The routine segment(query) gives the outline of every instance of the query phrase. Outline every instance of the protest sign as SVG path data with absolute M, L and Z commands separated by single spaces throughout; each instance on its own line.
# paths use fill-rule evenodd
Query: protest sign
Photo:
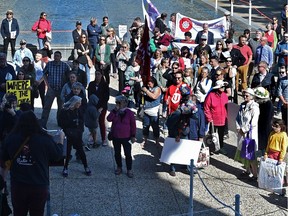
M 202 142 L 198 141 L 189 140 L 185 139 L 181 139 L 180 142 L 175 142 L 175 138 L 171 138 L 167 137 L 165 140 L 161 156 L 160 161 L 167 164 L 171 164 L 171 163 L 175 164 L 190 165 L 190 160 L 193 159 L 195 165 L 198 160 L 199 155 Z
M 16 96 L 17 98 L 17 106 L 20 107 L 18 106 L 22 103 L 28 102 L 26 103 L 31 103 L 30 97 L 31 93 L 31 91 L 29 87 L 31 86 L 30 84 L 30 80 L 9 80 L 11 81 L 6 81 L 6 93 L 12 94 Z

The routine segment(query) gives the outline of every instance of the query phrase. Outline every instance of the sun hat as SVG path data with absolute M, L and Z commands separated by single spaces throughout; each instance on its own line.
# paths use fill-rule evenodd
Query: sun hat
M 269 94 L 268 90 L 263 87 L 257 87 L 254 89 L 254 93 L 256 97 L 261 99 L 265 99 L 269 98 Z
M 248 88 L 244 90 L 243 89 L 243 94 L 245 92 L 249 94 L 254 96 L 255 95 L 253 90 L 254 89 Z
M 228 84 L 229 83 L 222 81 L 224 80 L 218 80 L 217 79 L 216 84 L 212 89 L 219 89 Z

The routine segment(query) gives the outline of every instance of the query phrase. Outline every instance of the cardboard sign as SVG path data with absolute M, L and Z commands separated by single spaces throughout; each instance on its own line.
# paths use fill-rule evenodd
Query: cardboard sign
M 175 164 L 190 165 L 190 160 L 193 159 L 194 161 L 194 166 L 198 160 L 199 155 L 201 146 L 202 146 L 202 142 L 200 141 L 194 141 L 185 139 L 181 139 L 180 142 L 175 142 L 175 138 L 171 138 L 167 137 L 165 140 L 161 156 L 160 161 L 167 164 L 171 164 L 171 163 Z
M 6 93 L 12 94 L 16 96 L 17 98 L 17 106 L 19 107 L 21 103 L 26 103 L 24 102 L 31 103 L 31 91 L 29 87 L 31 86 L 30 84 L 30 80 L 9 80 L 11 81 L 6 81 Z
M 123 37 L 127 32 L 127 25 L 119 25 L 118 27 L 119 33 L 119 37 L 122 38 L 123 38 Z

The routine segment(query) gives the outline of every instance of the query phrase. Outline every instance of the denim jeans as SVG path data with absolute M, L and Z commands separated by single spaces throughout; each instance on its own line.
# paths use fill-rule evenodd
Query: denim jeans
M 122 168 L 122 164 L 121 149 L 121 145 L 123 146 L 125 157 L 126 164 L 127 170 L 131 170 L 132 168 L 132 156 L 131 152 L 132 148 L 131 144 L 129 142 L 130 138 L 113 138 L 113 142 L 115 157 L 116 163 L 118 168 Z
M 90 69 L 88 65 L 89 64 L 82 65 L 84 64 L 79 64 L 79 68 L 84 71 L 86 72 L 87 78 L 87 82 L 89 85 L 90 81 Z
M 43 49 L 44 47 L 45 40 L 41 38 L 38 38 L 38 42 L 39 50 Z
M 153 130 L 154 139 L 155 138 L 159 138 L 160 134 L 159 129 L 159 114 L 156 115 L 158 116 L 151 116 L 147 115 L 144 111 L 143 124 L 143 135 L 147 137 L 148 137 L 149 133 L 149 127 L 151 126 Z

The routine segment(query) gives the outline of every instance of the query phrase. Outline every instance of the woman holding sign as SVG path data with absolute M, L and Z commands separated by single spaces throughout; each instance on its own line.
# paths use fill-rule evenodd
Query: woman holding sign
M 24 77 L 23 80 L 30 80 L 30 87 L 29 87 L 31 91 L 30 98 L 31 102 L 31 106 L 34 111 L 34 98 L 38 98 L 39 96 L 39 94 L 37 86 L 35 83 L 36 74 L 34 66 L 31 62 L 31 59 L 27 57 L 24 57 L 22 61 L 23 61 L 23 66 L 20 68 L 19 73 L 24 73 Z

